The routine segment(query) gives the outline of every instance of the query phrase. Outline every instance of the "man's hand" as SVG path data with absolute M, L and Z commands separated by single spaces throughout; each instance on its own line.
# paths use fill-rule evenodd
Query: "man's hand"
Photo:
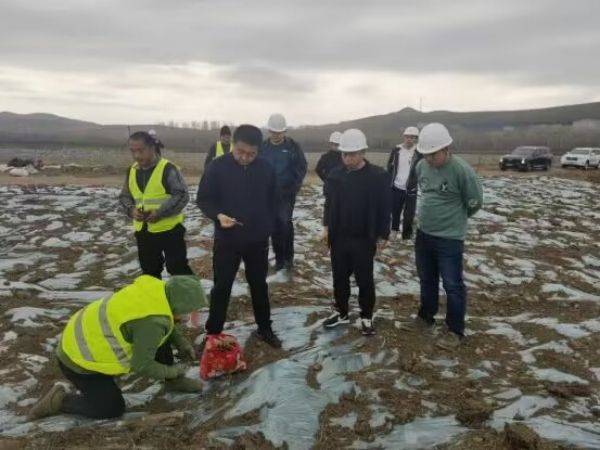
M 146 218 L 145 221 L 149 223 L 154 223 L 158 221 L 159 219 L 159 218 L 156 211 L 153 211 L 149 213 Z
M 139 221 L 143 221 L 144 219 L 144 215 L 142 211 L 136 207 L 134 206 L 131 210 L 131 217 L 135 220 Z
M 233 218 L 221 213 L 217 215 L 217 220 L 218 218 L 221 227 L 226 229 L 231 228 L 236 225 L 237 221 Z

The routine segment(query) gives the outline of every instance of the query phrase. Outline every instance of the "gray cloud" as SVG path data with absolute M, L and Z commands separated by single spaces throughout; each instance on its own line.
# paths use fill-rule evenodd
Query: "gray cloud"
M 219 76 L 226 80 L 231 81 L 239 85 L 255 89 L 258 93 L 284 91 L 282 92 L 294 92 L 300 94 L 312 91 L 315 86 L 313 81 L 272 68 L 250 64 L 245 65 L 236 65 L 220 71 Z
M 71 1 L 54 1 L 51 9 L 30 0 L 11 0 L 0 7 L 2 27 L 0 54 L 3 61 L 21 64 L 96 67 L 102 64 L 157 63 L 174 64 L 192 61 L 271 67 L 282 69 L 357 68 L 415 71 L 449 70 L 470 72 L 503 70 L 516 73 L 547 75 L 553 82 L 570 73 L 581 81 L 596 78 L 591 71 L 598 68 L 600 63 L 592 62 L 593 51 L 600 50 L 600 28 L 596 23 L 600 13 L 600 1 L 580 0 L 574 5 L 555 0 L 509 1 L 472 0 L 460 2 L 423 1 L 418 3 L 397 1 L 363 2 L 354 1 L 296 2 L 257 1 L 249 4 L 240 0 L 224 0 L 218 3 L 185 1 L 165 2 L 130 2 L 102 1 L 92 3 Z M 584 63 L 589 69 L 573 74 L 572 65 Z
M 40 2 L 32 0 L 4 0 L 0 6 L 0 59 L 5 67 L 11 67 L 72 72 L 114 72 L 140 65 L 184 65 L 198 62 L 226 66 L 218 75 L 224 80 L 246 89 L 249 96 L 267 91 L 289 91 L 299 95 L 314 91 L 319 73 L 344 70 L 381 71 L 414 76 L 449 73 L 487 75 L 518 85 L 537 87 L 566 86 L 585 93 L 599 87 L 600 59 L 596 57 L 600 51 L 600 1 L 583 0 L 570 4 L 560 0 L 468 0 L 449 2 L 426 0 L 419 2 L 384 0 L 369 2 L 355 0 L 282 2 L 273 0 L 259 0 L 250 3 L 242 0 L 201 1 L 181 0 L 167 2 L 156 0 L 102 1 L 59 0 Z M 136 81 L 124 79 L 122 85 L 136 87 Z

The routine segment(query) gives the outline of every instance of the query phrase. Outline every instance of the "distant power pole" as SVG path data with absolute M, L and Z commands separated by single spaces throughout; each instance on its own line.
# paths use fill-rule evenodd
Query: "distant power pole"
M 420 97 L 419 100 L 419 112 L 422 112 L 422 97 Z

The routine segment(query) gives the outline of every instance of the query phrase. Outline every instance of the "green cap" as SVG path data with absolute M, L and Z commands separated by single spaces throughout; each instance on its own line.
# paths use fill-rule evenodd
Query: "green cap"
M 166 282 L 165 289 L 167 298 L 172 310 L 173 314 L 177 315 L 182 314 L 187 314 L 193 311 L 201 308 L 207 306 L 207 302 L 205 294 L 201 284 L 201 280 L 196 275 L 178 275 L 172 277 Z

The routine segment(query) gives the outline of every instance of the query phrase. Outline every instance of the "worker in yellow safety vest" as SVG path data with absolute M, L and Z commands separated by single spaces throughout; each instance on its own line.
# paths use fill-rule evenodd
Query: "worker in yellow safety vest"
M 193 273 L 188 264 L 185 238 L 184 217 L 182 211 L 189 201 L 189 192 L 185 181 L 177 167 L 166 159 L 158 156 L 156 150 L 156 141 L 149 133 L 141 131 L 132 134 L 129 139 L 129 147 L 135 162 L 127 171 L 126 179 L 119 198 L 122 208 L 133 221 L 140 265 L 143 273 L 160 279 L 165 264 L 168 273 L 172 275 L 187 275 Z
M 211 161 L 225 154 L 230 153 L 232 148 L 231 137 L 231 130 L 229 126 L 225 125 L 220 130 L 220 137 L 210 148 L 205 161 L 204 168 L 206 168 Z
M 76 414 L 96 419 L 114 418 L 124 414 L 125 404 L 121 391 L 114 378 L 131 373 L 163 381 L 167 390 L 183 392 L 198 392 L 203 389 L 199 380 L 185 377 L 187 367 L 180 363 L 175 365 L 172 352 L 168 358 L 157 350 L 167 345 L 177 347 L 179 360 L 196 360 L 195 350 L 176 325 L 186 315 L 206 305 L 206 298 L 199 279 L 192 275 L 174 276 L 166 282 L 147 275 L 143 275 L 112 295 L 90 303 L 71 316 L 59 340 L 56 353 L 59 367 L 64 375 L 80 393 L 68 395 L 63 384 L 57 384 L 33 406 L 28 416 L 32 420 L 60 413 Z

